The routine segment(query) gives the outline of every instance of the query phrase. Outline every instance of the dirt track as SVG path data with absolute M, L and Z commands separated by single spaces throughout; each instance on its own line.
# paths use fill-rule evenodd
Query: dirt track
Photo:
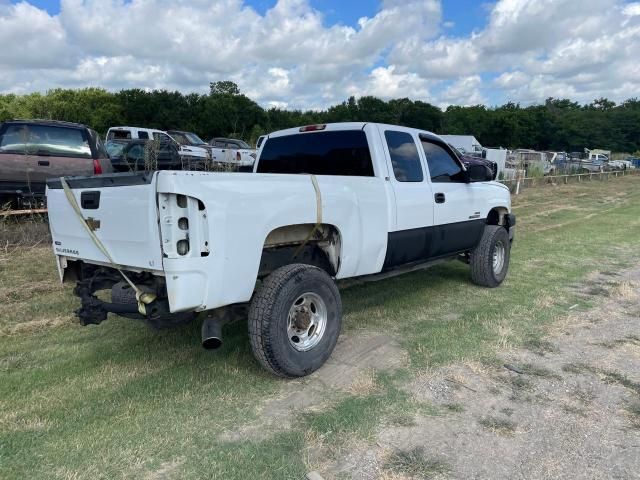
M 415 425 L 383 428 L 377 434 L 376 447 L 351 452 L 330 468 L 333 475 L 355 479 L 400 478 L 483 478 L 488 479 L 541 478 L 640 478 L 640 266 L 623 274 L 607 274 L 591 278 L 579 293 L 598 301 L 598 308 L 585 312 L 569 312 L 565 319 L 551 328 L 549 338 L 527 350 L 505 351 L 500 356 L 513 370 L 503 367 L 492 369 L 476 364 L 458 364 L 418 377 L 409 387 L 418 399 L 441 407 L 445 414 L 415 418 Z M 405 473 L 389 473 L 383 466 L 392 455 L 404 460 Z M 417 459 L 425 466 L 421 470 L 410 464 Z

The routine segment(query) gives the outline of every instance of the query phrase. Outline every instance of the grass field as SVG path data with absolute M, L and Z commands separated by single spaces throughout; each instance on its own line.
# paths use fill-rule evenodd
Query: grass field
M 461 359 L 493 363 L 496 351 L 506 347 L 539 343 L 545 327 L 577 304 L 580 310 L 591 306 L 570 287 L 594 271 L 617 271 L 640 258 L 640 175 L 573 185 L 531 188 L 513 200 L 518 224 L 508 280 L 498 289 L 488 290 L 471 285 L 467 266 L 454 262 L 380 282 L 350 287 L 342 291 L 345 317 L 343 334 L 349 337 L 380 333 L 394 337 L 406 353 L 407 362 L 395 370 L 372 372 L 364 389 L 323 394 L 328 400 L 308 408 L 287 425 L 236 438 L 225 433 L 260 424 L 264 402 L 277 398 L 286 382 L 262 371 L 250 354 L 244 324 L 227 327 L 222 350 L 208 353 L 200 348 L 200 327 L 195 324 L 176 330 L 156 332 L 139 323 L 115 317 L 99 326 L 79 327 L 72 315 L 78 303 L 70 288 L 59 286 L 50 248 L 0 250 L 0 478 L 8 478 L 262 478 L 301 478 L 304 472 L 321 464 L 314 451 L 320 449 L 327 460 L 356 442 L 365 443 L 383 422 L 409 422 L 415 415 L 439 415 L 437 409 L 417 401 L 403 388 L 418 372 Z

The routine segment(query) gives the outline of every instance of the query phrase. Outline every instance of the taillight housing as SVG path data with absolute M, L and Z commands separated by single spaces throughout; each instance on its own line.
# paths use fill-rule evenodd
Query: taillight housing
M 241 157 L 242 157 L 240 152 L 237 152 L 236 155 L 236 159 L 239 163 L 241 161 Z
M 93 159 L 94 174 L 97 175 L 102 174 L 103 172 L 101 164 L 99 160 L 97 159 Z

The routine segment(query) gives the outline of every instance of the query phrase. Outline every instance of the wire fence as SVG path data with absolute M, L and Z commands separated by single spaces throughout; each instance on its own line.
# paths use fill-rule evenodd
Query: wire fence
M 524 189 L 537 186 L 576 183 L 595 181 L 606 181 L 612 178 L 621 177 L 631 175 L 640 175 L 640 169 L 631 169 L 627 170 L 617 170 L 601 172 L 553 175 L 534 177 L 524 177 L 506 180 L 498 180 L 510 188 L 511 193 L 518 195 Z

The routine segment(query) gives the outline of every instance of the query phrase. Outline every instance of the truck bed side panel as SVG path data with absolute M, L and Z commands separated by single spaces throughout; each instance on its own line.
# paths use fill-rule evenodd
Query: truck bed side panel
M 283 226 L 297 224 L 316 224 L 316 195 L 309 175 L 294 175 L 185 172 L 159 172 L 157 192 L 187 195 L 201 200 L 205 205 L 210 252 L 207 256 L 194 258 L 165 258 L 163 262 L 172 311 L 196 308 L 202 310 L 250 300 L 254 289 L 265 239 L 272 230 Z M 342 239 L 342 259 L 338 277 L 345 277 L 379 271 L 383 264 L 387 237 L 386 198 L 382 181 L 376 178 L 317 176 L 322 196 L 323 222 L 334 225 L 340 232 Z

